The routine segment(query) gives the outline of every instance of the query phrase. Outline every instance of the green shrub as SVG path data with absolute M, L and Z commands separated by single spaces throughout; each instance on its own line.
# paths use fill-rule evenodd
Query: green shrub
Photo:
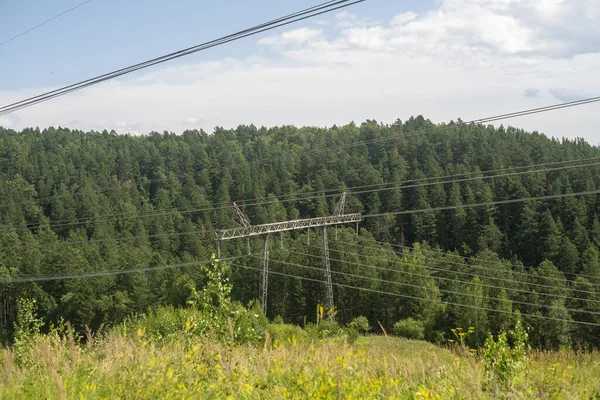
M 355 328 L 354 327 L 350 327 L 346 329 L 346 338 L 350 344 L 352 344 L 356 342 L 360 336 L 360 332 Z
M 317 330 L 319 338 L 326 338 L 335 335 L 339 334 L 341 329 L 337 321 L 329 319 L 322 319 L 317 325 Z
M 393 332 L 395 335 L 403 337 L 408 339 L 419 340 L 423 340 L 424 336 L 424 326 L 422 322 L 418 320 L 411 318 L 406 318 L 395 323 L 393 327 Z
M 204 268 L 208 280 L 205 286 L 199 291 L 192 287 L 187 308 L 176 308 L 172 306 L 163 306 L 155 308 L 149 311 L 147 316 L 143 318 L 133 318 L 124 324 L 124 329 L 133 335 L 137 333 L 141 340 L 152 340 L 164 345 L 172 340 L 185 339 L 191 344 L 194 336 L 201 336 L 212 335 L 217 339 L 227 344 L 258 344 L 264 340 L 264 334 L 269 323 L 260 306 L 257 302 L 252 302 L 246 307 L 237 302 L 233 302 L 230 297 L 231 285 L 226 277 L 228 268 L 226 264 L 214 260 L 212 265 Z
M 40 329 L 44 324 L 42 320 L 36 316 L 37 306 L 36 299 L 23 297 L 18 299 L 18 308 L 17 317 L 14 326 L 14 347 L 16 355 L 16 362 L 21 365 L 27 365 L 32 361 L 30 358 L 30 350 L 33 340 L 40 335 Z
M 366 334 L 371 328 L 369 325 L 369 322 L 367 318 L 363 316 L 359 316 L 359 317 L 354 318 L 348 325 L 349 328 L 357 330 L 360 333 Z
M 514 329 L 509 331 L 508 334 L 512 340 L 514 346 L 510 347 L 506 331 L 502 331 L 498 336 L 496 341 L 490 333 L 485 342 L 483 352 L 483 357 L 485 377 L 483 386 L 484 390 L 489 390 L 498 387 L 503 390 L 508 389 L 513 383 L 517 375 L 527 367 L 528 362 L 528 358 L 527 354 L 529 350 L 528 339 L 528 334 L 522 326 L 519 319 Z
M 285 324 L 271 324 L 266 328 L 271 338 L 273 344 L 283 344 L 295 342 L 305 342 L 308 338 L 308 334 L 305 330 L 298 326 L 289 324 Z
M 258 344 L 264 340 L 264 334 L 270 324 L 266 316 L 265 316 L 259 303 L 253 300 L 246 308 L 237 303 L 234 303 L 235 308 L 233 317 L 234 343 L 237 344 L 242 344 L 247 343 Z

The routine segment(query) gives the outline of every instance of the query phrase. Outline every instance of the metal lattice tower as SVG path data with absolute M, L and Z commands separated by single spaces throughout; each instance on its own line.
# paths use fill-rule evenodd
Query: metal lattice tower
M 267 306 L 268 284 L 268 276 L 269 246 L 268 235 L 263 236 L 263 258 L 261 274 L 259 284 L 259 300 L 263 311 L 266 316 Z
M 334 215 L 339 216 L 337 215 L 342 215 L 344 212 L 346 197 L 346 192 L 344 192 L 340 198 L 336 207 L 335 212 L 334 210 Z
M 238 221 L 239 224 L 244 227 L 248 227 L 251 225 L 249 221 L 234 201 L 233 203 L 233 207 L 236 213 L 236 217 Z
M 325 278 L 326 290 L 327 306 L 330 312 L 334 307 L 333 289 L 329 254 L 328 241 L 327 226 L 323 227 L 323 253 L 325 268 Z
M 269 234 L 302 229 L 307 229 L 319 227 L 323 227 L 323 240 L 324 247 L 323 252 L 325 264 L 325 280 L 326 288 L 327 306 L 332 310 L 334 303 L 332 281 L 328 244 L 327 230 L 327 226 L 336 226 L 342 224 L 353 223 L 357 223 L 361 221 L 361 214 L 357 213 L 351 214 L 344 214 L 345 200 L 347 194 L 343 193 L 337 205 L 333 215 L 329 216 L 272 223 L 257 225 L 251 225 L 249 221 L 238 206 L 233 202 L 233 207 L 240 227 L 215 231 L 218 249 L 218 257 L 220 258 L 221 241 L 226 240 L 242 238 L 249 238 L 255 236 L 263 236 L 262 266 L 259 285 L 259 299 L 263 310 L 266 314 L 267 306 L 269 259 L 269 243 L 268 238 Z

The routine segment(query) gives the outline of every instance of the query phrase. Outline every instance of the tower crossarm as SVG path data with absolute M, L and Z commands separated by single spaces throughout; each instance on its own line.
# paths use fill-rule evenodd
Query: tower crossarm
M 295 220 L 257 225 L 235 228 L 219 230 L 215 232 L 218 240 L 224 240 L 263 235 L 271 233 L 326 226 L 360 222 L 362 220 L 360 212 L 353 214 L 346 214 Z

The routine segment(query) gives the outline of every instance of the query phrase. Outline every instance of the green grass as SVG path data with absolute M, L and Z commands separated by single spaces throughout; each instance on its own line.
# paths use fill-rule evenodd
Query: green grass
M 433 345 L 425 342 L 378 336 L 361 337 L 352 345 L 342 338 L 312 340 L 305 336 L 298 338 L 299 331 L 294 328 L 279 328 L 290 331 L 291 337 L 276 331 L 277 339 L 268 334 L 264 344 L 257 346 L 228 346 L 208 337 L 176 335 L 169 342 L 159 345 L 140 332 L 126 335 L 115 331 L 81 346 L 67 337 L 51 336 L 36 336 L 28 347 L 22 365 L 18 365 L 12 349 L 0 350 L 0 399 L 182 399 L 335 398 L 352 399 L 375 398 L 421 399 L 452 398 L 548 398 L 565 399 L 600 398 L 600 353 L 577 354 L 571 351 L 555 352 L 531 352 L 529 367 L 519 375 L 511 387 L 501 392 L 497 389 L 487 392 L 482 391 L 483 367 L 477 355 Z

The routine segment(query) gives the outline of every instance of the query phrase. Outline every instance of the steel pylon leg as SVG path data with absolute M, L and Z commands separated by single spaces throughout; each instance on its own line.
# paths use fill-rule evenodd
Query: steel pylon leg
M 263 256 L 262 269 L 259 284 L 259 300 L 263 311 L 266 316 L 267 308 L 268 281 L 268 270 L 269 252 L 269 248 L 268 235 L 265 235 L 263 239 Z
M 326 225 L 323 229 L 323 254 L 325 265 L 326 294 L 327 298 L 327 305 L 330 311 L 334 309 L 334 302 L 333 293 L 332 280 L 329 255 L 328 242 L 327 228 Z

